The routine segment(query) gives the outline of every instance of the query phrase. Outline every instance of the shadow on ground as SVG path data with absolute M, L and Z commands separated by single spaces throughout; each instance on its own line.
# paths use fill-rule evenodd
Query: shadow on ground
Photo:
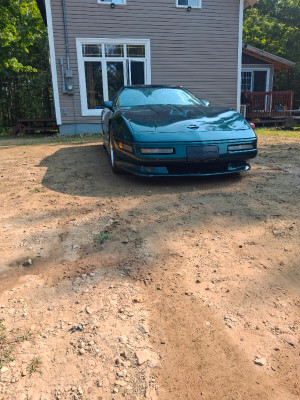
M 152 178 L 138 177 L 128 174 L 124 174 L 120 175 L 114 174 L 111 170 L 109 157 L 104 149 L 103 145 L 85 145 L 62 148 L 54 153 L 54 154 L 43 159 L 39 166 L 48 168 L 43 178 L 42 183 L 45 187 L 56 192 L 77 196 L 99 197 L 131 195 L 130 194 L 137 196 L 144 195 L 150 190 L 154 195 L 156 190 L 160 193 L 179 193 L 191 191 L 195 185 L 198 189 L 213 189 L 217 183 L 218 189 L 229 186 L 236 183 L 241 179 L 241 175 L 236 175 L 201 177 L 168 177 Z

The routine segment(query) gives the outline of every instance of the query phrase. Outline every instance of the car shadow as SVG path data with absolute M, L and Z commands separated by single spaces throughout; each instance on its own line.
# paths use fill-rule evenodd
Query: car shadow
M 188 192 L 195 189 L 200 190 L 214 189 L 217 184 L 218 189 L 237 183 L 241 179 L 241 175 L 224 175 L 204 177 L 159 177 L 155 178 L 139 177 L 128 174 L 114 174 L 111 169 L 109 157 L 105 150 L 103 144 L 97 145 L 82 145 L 67 147 L 60 149 L 50 156 L 43 159 L 38 166 L 47 168 L 46 172 L 43 178 L 42 183 L 45 187 L 56 192 L 78 196 L 97 197 L 118 196 L 122 196 L 126 194 L 137 195 L 145 195 L 149 190 L 154 195 L 156 191 L 162 193 L 175 193 Z

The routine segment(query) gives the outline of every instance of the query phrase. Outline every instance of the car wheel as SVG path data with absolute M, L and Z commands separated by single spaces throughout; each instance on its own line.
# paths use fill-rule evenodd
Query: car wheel
M 115 163 L 115 157 L 114 146 L 112 138 L 112 130 L 110 126 L 109 137 L 109 154 L 111 163 L 111 167 L 114 173 L 122 173 L 122 171 Z

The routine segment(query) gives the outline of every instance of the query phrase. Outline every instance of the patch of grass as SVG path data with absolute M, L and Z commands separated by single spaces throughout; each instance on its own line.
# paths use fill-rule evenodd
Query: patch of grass
M 12 354 L 14 346 L 11 344 L 9 344 L 7 339 L 6 332 L 6 328 L 4 324 L 3 325 L 3 320 L 0 320 L 0 369 L 6 364 L 13 360 Z
M 62 136 L 58 134 L 53 135 L 39 135 L 28 135 L 20 137 L 11 137 L 13 136 L 8 137 L 6 136 L 2 138 L 0 136 L 0 145 L 7 146 L 21 146 L 34 145 L 36 146 L 46 144 L 51 144 L 53 145 L 66 143 L 69 144 L 82 144 L 89 143 L 97 141 L 97 142 L 102 140 L 102 135 L 98 134 L 68 135 Z
M 14 360 L 13 353 L 15 346 L 19 343 L 30 339 L 32 335 L 30 331 L 28 330 L 23 334 L 20 335 L 20 329 L 15 329 L 8 331 L 2 320 L 0 320 L 0 370 L 4 366 L 10 362 Z
M 295 127 L 291 129 L 286 129 L 279 127 L 264 127 L 262 128 L 257 128 L 255 131 L 258 137 L 272 137 L 285 139 L 296 138 L 300 138 L 300 127 Z
M 41 187 L 43 188 L 35 187 L 37 188 L 32 189 L 28 192 L 33 193 L 45 192 L 45 188 Z
M 41 370 L 42 364 L 41 359 L 38 357 L 34 357 L 31 361 L 28 368 L 30 376 L 34 373 L 38 372 L 39 373 L 41 374 Z
M 103 231 L 96 235 L 94 235 L 94 242 L 99 244 L 103 244 L 106 241 L 112 237 L 112 232 L 110 231 Z

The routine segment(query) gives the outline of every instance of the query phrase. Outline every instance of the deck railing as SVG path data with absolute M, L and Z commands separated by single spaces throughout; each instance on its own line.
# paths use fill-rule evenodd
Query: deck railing
M 293 110 L 293 91 L 279 91 L 277 92 L 245 92 L 243 97 L 244 103 L 241 108 L 241 112 L 244 114 L 247 119 L 263 118 L 278 117 L 282 117 L 282 111 L 287 110 Z

